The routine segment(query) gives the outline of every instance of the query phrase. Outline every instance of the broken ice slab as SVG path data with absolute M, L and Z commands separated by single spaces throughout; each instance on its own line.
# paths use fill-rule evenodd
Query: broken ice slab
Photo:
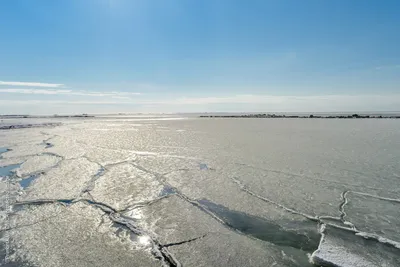
M 16 173 L 19 177 L 23 177 L 30 174 L 34 174 L 44 170 L 46 170 L 57 165 L 62 159 L 61 157 L 56 156 L 48 154 L 44 154 L 40 155 L 37 155 L 30 157 L 23 163 L 21 165 L 17 171 Z
M 353 232 L 326 226 L 321 227 L 322 236 L 319 247 L 311 256 L 310 260 L 317 266 L 352 267 L 395 267 L 400 266 L 399 250 L 395 248 L 371 239 L 368 240 L 356 235 Z
M 57 168 L 50 169 L 47 173 L 39 176 L 32 185 L 27 188 L 26 195 L 22 196 L 20 200 L 45 199 L 43 198 L 53 199 L 57 199 L 61 198 L 66 199 L 71 199 L 77 197 L 86 185 L 93 175 L 97 173 L 99 167 L 98 164 L 91 162 L 84 158 L 78 158 L 80 159 L 62 160 Z
M 44 147 L 42 145 L 34 144 L 24 144 L 24 143 L 19 145 L 10 147 L 11 150 L 8 151 L 1 154 L 1 155 L 4 159 L 17 157 L 21 157 L 35 155 L 40 153 L 44 151 Z
M 118 210 L 127 208 L 133 204 L 151 200 L 157 198 L 163 189 L 163 185 L 158 181 L 154 175 L 138 168 L 131 164 L 127 163 L 123 163 L 109 167 L 107 171 L 94 182 L 93 188 L 90 192 L 94 199 L 107 204 Z
M 139 249 L 137 245 L 126 236 L 116 234 L 118 228 L 113 227 L 113 222 L 100 210 L 92 206 L 82 203 L 77 203 L 67 206 L 52 204 L 32 205 L 19 211 L 13 223 L 14 229 L 8 232 L 14 239 L 10 244 L 15 252 L 11 257 L 18 261 L 26 261 L 36 266 L 71 266 L 75 267 L 84 266 L 160 266 L 161 262 L 154 257 L 149 250 Z
M 154 232 L 159 238 L 160 243 L 168 248 L 174 255 L 181 262 L 183 266 L 295 266 L 299 267 L 310 266 L 306 253 L 285 245 L 279 246 L 275 245 L 271 242 L 267 242 L 255 239 L 250 235 L 243 234 L 228 226 L 232 221 L 226 221 L 224 215 L 218 214 L 214 217 L 197 206 L 191 203 L 186 201 L 177 195 L 172 195 L 168 197 L 141 208 L 137 208 L 125 214 L 129 216 L 134 216 L 138 219 L 137 223 L 149 232 Z

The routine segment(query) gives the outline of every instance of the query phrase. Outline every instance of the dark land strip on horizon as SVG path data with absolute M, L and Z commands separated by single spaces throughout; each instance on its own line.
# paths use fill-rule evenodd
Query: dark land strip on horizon
M 357 114 L 347 115 L 330 115 L 326 116 L 318 115 L 293 115 L 261 114 L 246 114 L 242 115 L 202 115 L 198 117 L 203 118 L 295 118 L 326 119 L 400 119 L 400 115 L 393 116 L 385 115 L 361 115 Z

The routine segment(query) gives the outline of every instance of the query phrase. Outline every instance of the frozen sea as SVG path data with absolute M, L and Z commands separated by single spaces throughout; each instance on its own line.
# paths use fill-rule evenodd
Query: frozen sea
M 287 266 L 394 267 L 400 265 L 400 120 L 388 119 L 249 119 L 199 118 L 184 115 L 136 116 L 131 115 L 117 116 L 110 115 L 91 118 L 79 118 L 3 119 L 0 124 L 34 124 L 33 128 L 0 130 L 0 266 L 235 266 Z

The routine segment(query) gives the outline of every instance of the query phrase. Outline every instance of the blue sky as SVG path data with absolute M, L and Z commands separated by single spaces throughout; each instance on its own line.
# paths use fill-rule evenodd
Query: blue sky
M 170 0 L 166 1 L 134 0 L 36 0 L 6 0 L 0 2 L 0 113 L 58 114 L 67 113 L 145 112 L 255 111 L 312 112 L 321 111 L 400 111 L 400 2 L 396 0 L 375 1 L 365 0 L 303 0 L 262 0 L 258 1 L 226 0 Z

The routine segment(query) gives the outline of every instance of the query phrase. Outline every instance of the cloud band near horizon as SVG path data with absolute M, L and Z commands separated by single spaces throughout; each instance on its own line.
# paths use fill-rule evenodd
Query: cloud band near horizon
M 10 110 L 11 107 L 20 110 L 24 109 L 33 110 L 39 107 L 46 107 L 48 114 L 57 113 L 61 113 L 65 110 L 71 110 L 75 113 L 90 113 L 93 107 L 103 106 L 100 108 L 112 112 L 191 112 L 216 112 L 220 111 L 239 112 L 251 112 L 255 111 L 274 112 L 338 112 L 353 111 L 357 112 L 366 111 L 400 111 L 400 94 L 390 94 L 386 95 L 323 95 L 301 96 L 253 95 L 237 95 L 221 97 L 184 97 L 168 98 L 168 96 L 153 98 L 141 98 L 131 99 L 119 98 L 93 101 L 89 99 L 65 100 L 43 100 L 39 99 L 23 100 L 0 100 L 0 113 L 16 113 Z
M 34 82 L 30 82 L 12 81 L 0 81 L 0 85 L 13 86 L 22 86 L 37 87 L 56 88 L 64 86 L 63 84 L 48 83 Z

